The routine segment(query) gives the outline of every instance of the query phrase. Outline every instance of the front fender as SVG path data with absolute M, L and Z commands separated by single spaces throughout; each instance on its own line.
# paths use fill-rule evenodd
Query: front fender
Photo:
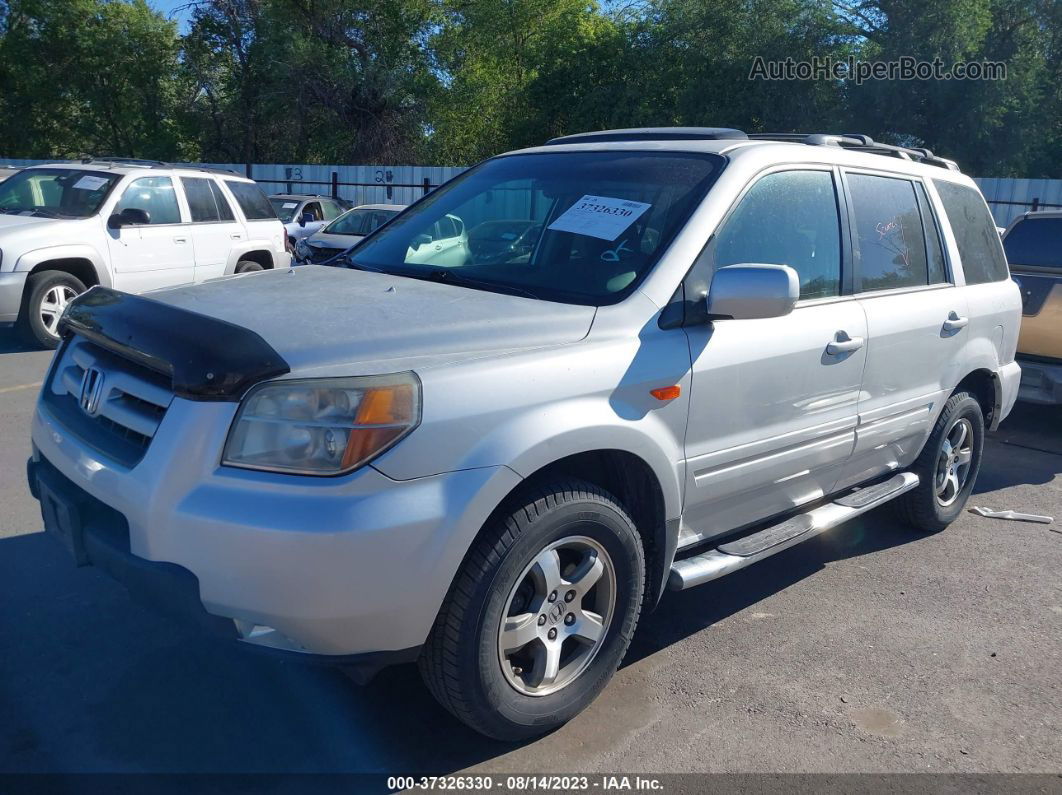
M 42 263 L 52 260 L 67 259 L 84 259 L 91 263 L 95 271 L 99 284 L 105 287 L 112 287 L 111 275 L 106 260 L 95 247 L 87 244 L 64 244 L 36 249 L 22 254 L 17 260 L 14 270 L 18 272 L 29 272 Z

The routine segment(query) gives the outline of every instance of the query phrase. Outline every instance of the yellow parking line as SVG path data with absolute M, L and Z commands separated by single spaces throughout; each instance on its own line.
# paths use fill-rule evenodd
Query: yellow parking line
M 0 388 L 0 394 L 12 392 L 21 390 L 39 388 L 43 382 L 35 382 L 33 383 L 24 384 Z

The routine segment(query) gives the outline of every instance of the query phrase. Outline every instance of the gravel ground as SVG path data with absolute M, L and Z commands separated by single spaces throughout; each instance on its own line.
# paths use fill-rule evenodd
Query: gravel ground
M 578 719 L 544 739 L 516 747 L 485 740 L 451 719 L 423 690 L 413 665 L 390 669 L 361 689 L 333 670 L 270 660 L 208 641 L 133 604 L 122 589 L 93 569 L 74 569 L 60 546 L 43 536 L 37 507 L 24 485 L 30 414 L 50 354 L 23 350 L 7 331 L 0 334 L 0 772 L 459 772 L 1061 772 L 1062 758 L 1062 410 L 1022 406 L 989 441 L 973 504 L 1054 515 L 1053 526 L 1005 522 L 966 514 L 942 535 L 911 536 L 881 510 L 721 581 L 666 597 L 658 610 L 644 619 L 624 665 L 602 697 Z

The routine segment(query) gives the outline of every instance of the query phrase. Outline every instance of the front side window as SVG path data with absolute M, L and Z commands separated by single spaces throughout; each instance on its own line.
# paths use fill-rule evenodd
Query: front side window
M 226 180 L 226 184 L 235 198 L 247 220 L 264 220 L 277 219 L 277 214 L 269 200 L 259 187 L 254 183 L 231 180 Z
M 853 207 L 857 290 L 871 291 L 929 285 L 925 237 L 914 184 L 906 179 L 849 173 L 847 179 Z
M 353 250 L 349 258 L 355 267 L 562 302 L 592 305 L 614 304 L 630 293 L 647 274 L 706 193 L 721 168 L 722 158 L 710 154 L 624 151 L 553 152 L 504 156 L 485 162 L 421 200 Z
M 841 276 L 840 224 L 836 193 L 831 173 L 826 171 L 782 171 L 762 177 L 746 193 L 718 231 L 713 247 L 713 265 L 714 269 L 737 264 L 782 264 L 794 268 L 800 277 L 800 298 L 812 299 L 839 295 Z
M 172 180 L 168 177 L 145 177 L 134 180 L 125 190 L 115 209 L 115 214 L 127 209 L 139 209 L 147 213 L 149 225 L 181 223 L 181 216 Z
M 1027 217 L 1014 225 L 1007 234 L 1003 241 L 1008 262 L 1014 265 L 1036 268 L 1062 268 L 1062 217 Z
M 990 212 L 980 192 L 972 188 L 947 181 L 934 179 L 936 187 L 955 238 L 966 282 L 970 285 L 1004 280 L 1010 277 L 1001 242 Z
M 74 169 L 32 168 L 17 172 L 0 184 L 0 213 L 10 214 L 29 213 L 40 216 L 78 218 L 94 215 L 119 179 L 119 175 L 105 172 Z

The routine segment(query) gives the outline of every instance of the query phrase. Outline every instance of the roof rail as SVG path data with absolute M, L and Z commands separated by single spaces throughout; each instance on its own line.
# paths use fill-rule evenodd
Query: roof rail
M 219 174 L 238 174 L 230 169 L 224 169 L 204 166 L 196 164 L 187 164 L 173 163 L 157 160 L 105 155 L 103 156 L 86 156 L 81 158 L 81 164 L 106 164 L 126 166 L 134 166 L 155 169 L 180 169 L 193 170 Z
M 559 144 L 634 141 L 671 140 L 745 140 L 749 137 L 740 130 L 729 128 L 699 127 L 648 127 L 587 132 L 553 138 L 546 142 L 546 146 Z
M 752 140 L 800 143 L 815 146 L 834 146 L 925 163 L 950 170 L 960 171 L 955 161 L 934 155 L 929 149 L 895 146 L 874 141 L 870 136 L 859 134 L 841 134 L 765 133 L 754 133 L 747 136 Z

